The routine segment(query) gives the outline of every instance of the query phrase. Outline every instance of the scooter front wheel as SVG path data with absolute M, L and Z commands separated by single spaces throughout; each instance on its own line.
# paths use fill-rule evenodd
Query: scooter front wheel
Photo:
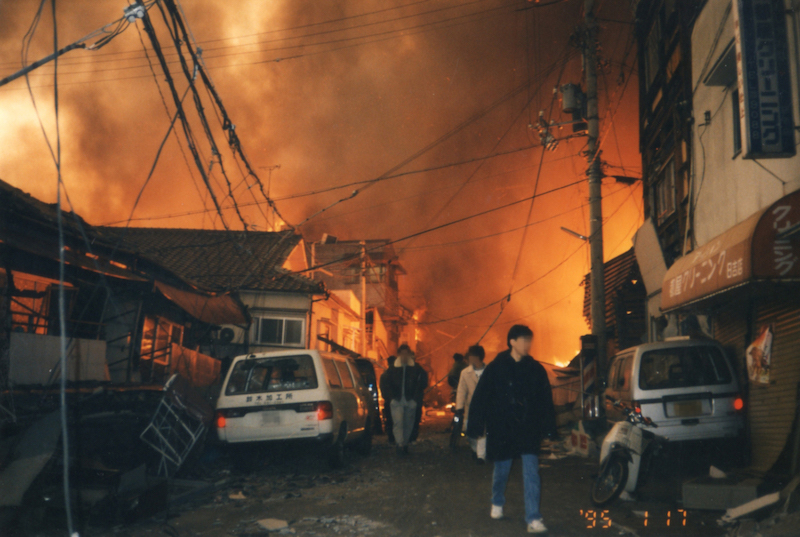
M 594 506 L 601 507 L 608 505 L 618 498 L 627 483 L 628 477 L 628 466 L 626 461 L 621 457 L 612 455 L 602 466 L 598 475 L 591 488 L 591 500 Z

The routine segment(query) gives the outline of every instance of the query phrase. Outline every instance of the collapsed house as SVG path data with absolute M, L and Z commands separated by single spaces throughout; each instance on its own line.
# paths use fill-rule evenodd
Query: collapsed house
M 186 278 L 131 248 L 125 241 L 124 230 L 111 231 L 91 226 L 73 212 L 62 212 L 60 224 L 57 209 L 0 180 L 0 365 L 0 511 L 21 513 L 20 518 L 36 522 L 42 498 L 52 498 L 53 483 L 60 479 L 62 423 L 58 418 L 62 333 L 66 341 L 67 429 L 71 437 L 70 462 L 79 512 L 84 513 L 96 508 L 108 514 L 111 501 L 121 513 L 142 505 L 140 494 L 156 486 L 146 476 L 160 473 L 162 477 L 173 475 L 196 442 L 203 437 L 211 419 L 208 391 L 221 376 L 221 361 L 204 351 L 223 325 L 250 327 L 250 316 L 235 294 L 216 292 Z

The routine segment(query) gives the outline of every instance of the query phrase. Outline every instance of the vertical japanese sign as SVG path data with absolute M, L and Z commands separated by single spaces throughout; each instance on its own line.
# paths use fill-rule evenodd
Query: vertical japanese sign
M 734 0 L 733 5 L 740 120 L 741 124 L 743 158 L 766 158 L 787 157 L 795 155 L 794 130 L 785 9 L 783 0 Z
M 750 381 L 755 384 L 759 384 L 768 385 L 770 380 L 770 371 L 773 337 L 773 329 L 771 325 L 767 325 L 762 327 L 757 338 L 747 347 L 746 356 L 748 375 Z

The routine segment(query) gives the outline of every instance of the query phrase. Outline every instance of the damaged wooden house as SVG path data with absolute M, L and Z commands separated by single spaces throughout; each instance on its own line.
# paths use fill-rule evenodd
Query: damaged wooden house
M 68 338 L 68 381 L 73 384 L 160 384 L 173 373 L 179 372 L 197 386 L 208 386 L 218 378 L 221 369 L 219 360 L 204 353 L 204 344 L 224 325 L 248 327 L 250 322 L 246 309 L 234 293 L 218 292 L 192 280 L 130 247 L 123 231 L 92 227 L 74 213 L 63 212 L 64 296 L 63 320 L 58 306 L 59 280 L 59 238 L 56 206 L 42 202 L 0 180 L 0 286 L 2 293 L 0 312 L 0 379 L 6 400 L 17 390 L 52 385 L 59 377 L 59 336 L 63 327 Z M 13 414 L 10 402 L 4 401 L 3 407 Z

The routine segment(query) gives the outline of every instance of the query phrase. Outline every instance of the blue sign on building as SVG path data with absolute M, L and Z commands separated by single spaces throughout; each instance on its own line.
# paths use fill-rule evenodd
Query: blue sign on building
M 794 129 L 785 9 L 783 0 L 734 0 L 734 10 L 737 74 L 739 93 L 739 107 L 741 126 L 743 157 L 753 159 L 795 156 Z

